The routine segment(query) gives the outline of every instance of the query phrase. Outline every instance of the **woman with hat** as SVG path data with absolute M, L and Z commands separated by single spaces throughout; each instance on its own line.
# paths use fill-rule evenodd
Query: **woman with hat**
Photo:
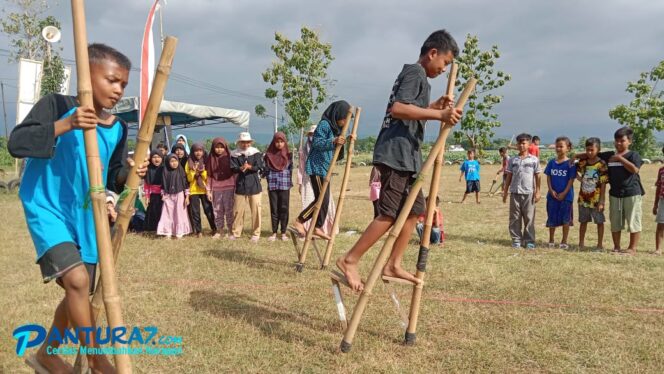
M 257 243 L 260 237 L 261 225 L 261 197 L 262 189 L 260 181 L 260 172 L 264 169 L 263 156 L 259 150 L 252 146 L 253 140 L 249 132 L 241 132 L 236 143 L 237 147 L 231 154 L 231 168 L 237 175 L 234 206 L 233 213 L 233 224 L 232 235 L 228 238 L 233 241 L 242 235 L 244 217 L 246 210 L 250 210 L 252 226 L 252 232 L 251 241 Z

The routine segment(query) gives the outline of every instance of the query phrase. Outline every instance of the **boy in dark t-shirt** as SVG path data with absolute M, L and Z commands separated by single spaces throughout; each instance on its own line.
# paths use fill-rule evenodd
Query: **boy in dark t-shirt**
M 373 162 L 381 175 L 381 192 L 378 204 L 378 217 L 372 221 L 354 246 L 345 254 L 337 259 L 337 265 L 343 272 L 353 290 L 360 291 L 364 288 L 358 271 L 358 262 L 366 251 L 388 231 L 394 223 L 409 193 L 411 185 L 422 166 L 421 146 L 424 134 L 424 127 L 427 120 L 435 120 L 456 125 L 463 111 L 452 107 L 452 98 L 444 96 L 430 104 L 430 86 L 426 78 L 434 78 L 441 74 L 458 54 L 458 47 L 451 35 L 446 30 L 438 30 L 430 35 L 422 46 L 418 62 L 414 64 L 406 64 L 394 83 L 381 129 L 375 145 Z M 411 235 L 416 225 L 418 216 L 425 212 L 424 196 L 420 192 L 402 229 L 394 244 L 390 258 L 383 271 L 384 275 L 402 278 L 415 282 L 419 280 L 401 268 L 401 261 Z
M 628 127 L 622 127 L 615 132 L 614 137 L 615 151 L 601 152 L 597 154 L 599 158 L 607 162 L 610 188 L 609 195 L 609 215 L 614 246 L 613 252 L 635 255 L 641 231 L 642 203 L 642 197 L 645 193 L 640 180 L 639 170 L 643 162 L 638 152 L 630 151 L 628 147 L 632 144 L 633 130 Z M 621 249 L 621 231 L 626 228 L 630 233 L 629 247 L 625 251 Z M 576 157 L 584 159 L 586 155 L 582 154 Z

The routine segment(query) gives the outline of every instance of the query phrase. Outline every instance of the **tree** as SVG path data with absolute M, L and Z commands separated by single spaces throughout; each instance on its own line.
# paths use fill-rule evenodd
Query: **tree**
M 626 91 L 634 95 L 634 99 L 627 105 L 621 104 L 617 106 L 609 111 L 609 117 L 616 120 L 622 125 L 630 126 L 634 132 L 633 142 L 631 149 L 635 150 L 644 155 L 652 155 L 655 149 L 656 143 L 654 132 L 664 130 L 664 91 L 661 87 L 657 91 L 657 85 L 664 77 L 664 60 L 648 72 L 642 72 L 639 79 L 635 82 L 628 82 Z
M 463 89 L 462 83 L 467 82 L 472 76 L 478 80 L 475 92 L 470 96 L 467 107 L 454 135 L 456 143 L 463 143 L 463 138 L 467 139 L 471 147 L 480 151 L 488 145 L 490 140 L 494 135 L 493 129 L 501 126 L 498 115 L 493 112 L 494 106 L 502 102 L 503 96 L 494 93 L 512 79 L 510 75 L 494 68 L 495 62 L 500 56 L 497 45 L 492 46 L 490 51 L 483 51 L 479 49 L 478 37 L 468 34 L 461 55 L 456 59 L 460 66 L 456 85 L 459 92 Z
M 52 16 L 41 17 L 48 8 L 46 0 L 8 0 L 18 8 L 18 12 L 5 13 L 5 17 L 0 22 L 3 32 L 9 36 L 12 49 L 9 60 L 14 62 L 24 58 L 44 61 L 41 85 L 41 95 L 60 91 L 65 78 L 63 62 L 58 52 L 51 50 L 49 43 L 41 37 L 41 31 L 46 26 L 54 26 L 61 29 L 60 22 Z
M 334 59 L 331 53 L 331 44 L 321 42 L 316 32 L 306 27 L 302 27 L 300 39 L 292 41 L 280 33 L 275 32 L 275 43 L 271 47 L 277 58 L 267 70 L 262 73 L 263 80 L 271 86 L 265 90 L 265 97 L 271 100 L 280 96 L 290 120 L 286 130 L 290 132 L 299 132 L 310 124 L 310 117 L 312 112 L 328 99 L 328 89 L 331 84 L 327 74 L 327 69 Z M 258 116 L 267 114 L 263 105 L 258 105 L 255 110 Z

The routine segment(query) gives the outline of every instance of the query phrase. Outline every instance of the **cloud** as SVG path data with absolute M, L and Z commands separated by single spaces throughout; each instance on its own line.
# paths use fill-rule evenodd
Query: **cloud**
M 504 125 L 496 133 L 505 137 L 526 130 L 538 133 L 546 142 L 563 133 L 574 139 L 584 135 L 610 136 L 617 124 L 608 117 L 608 109 L 631 98 L 624 91 L 627 81 L 636 79 L 641 71 L 648 70 L 664 57 L 664 46 L 659 39 L 664 33 L 664 3 L 647 1 L 574 1 L 538 2 L 513 0 L 448 2 L 434 1 L 289 1 L 269 2 L 253 0 L 241 1 L 170 0 L 163 11 L 164 31 L 180 38 L 174 64 L 175 72 L 222 87 L 261 97 L 266 87 L 260 75 L 274 58 L 270 50 L 275 30 L 296 38 L 301 25 L 308 25 L 318 30 L 323 40 L 332 43 L 335 59 L 330 68 L 330 75 L 336 82 L 332 94 L 363 107 L 361 136 L 377 134 L 391 86 L 403 64 L 415 62 L 422 42 L 431 31 L 441 28 L 450 30 L 461 46 L 467 33 L 478 35 L 483 50 L 497 43 L 502 54 L 496 67 L 511 74 L 514 79 L 499 92 L 506 98 L 497 108 Z M 137 66 L 142 30 L 150 1 L 118 0 L 111 2 L 87 2 L 89 40 L 108 43 L 125 52 Z M 261 100 L 252 97 L 219 94 L 170 80 L 166 97 L 170 99 L 253 111 Z M 63 2 L 51 11 L 63 22 L 63 55 L 73 57 L 69 3 Z M 254 117 L 251 126 L 253 132 L 267 136 L 272 128 L 272 120 Z M 1 61 L 0 77 L 16 77 L 16 66 Z M 444 77 L 432 81 L 432 97 L 443 92 Z M 133 74 L 127 94 L 135 95 L 138 89 L 137 76 Z M 202 137 L 214 135 L 214 128 L 192 131 Z M 8 45 L 6 37 L 1 36 L 0 45 Z

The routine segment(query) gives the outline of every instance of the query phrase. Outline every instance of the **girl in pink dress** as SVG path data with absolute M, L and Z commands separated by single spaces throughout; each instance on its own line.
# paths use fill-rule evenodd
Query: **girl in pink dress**
M 180 239 L 185 235 L 191 233 L 191 227 L 187 211 L 187 207 L 189 204 L 189 185 L 184 171 L 176 155 L 171 153 L 166 158 L 163 177 L 162 195 L 163 205 L 161 217 L 157 230 L 157 235 L 163 235 L 170 239 L 173 235 Z

